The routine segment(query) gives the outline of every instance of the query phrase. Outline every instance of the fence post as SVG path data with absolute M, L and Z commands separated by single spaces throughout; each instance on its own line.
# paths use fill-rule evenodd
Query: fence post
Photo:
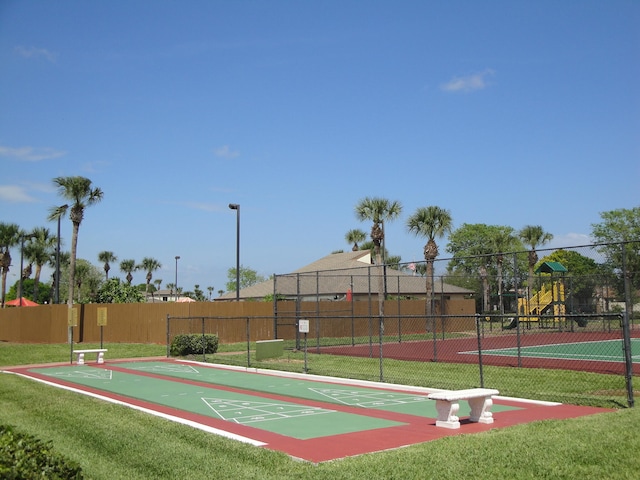
M 247 348 L 247 367 L 249 368 L 251 367 L 250 358 L 250 317 L 246 317 L 246 328 Z
M 205 325 L 205 317 L 202 317 L 202 346 L 203 362 L 206 362 L 206 344 Z
M 168 359 L 170 356 L 170 316 L 168 313 L 166 316 L 166 355 Z
M 478 351 L 478 362 L 479 366 L 480 386 L 482 388 L 484 388 L 483 368 L 482 349 L 481 331 L 480 324 L 480 315 L 476 313 L 475 317 L 476 323 L 476 328 Z
M 379 318 L 379 368 L 380 382 L 384 382 L 383 367 L 383 346 L 384 324 L 384 316 L 381 315 Z
M 630 280 L 631 272 L 628 271 L 628 267 L 626 263 L 626 243 L 622 243 L 622 263 L 624 280 L 625 298 L 625 311 L 622 318 L 623 334 L 623 346 L 625 361 L 625 377 L 627 393 L 627 400 L 629 408 L 634 406 L 633 381 L 633 368 L 631 346 L 630 337 L 629 318 L 633 311 L 633 304 L 631 296 L 631 291 Z

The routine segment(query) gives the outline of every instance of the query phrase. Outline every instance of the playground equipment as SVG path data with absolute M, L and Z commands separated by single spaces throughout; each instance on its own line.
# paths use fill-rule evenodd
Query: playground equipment
M 565 288 L 562 281 L 556 281 L 551 284 L 550 288 L 543 284 L 541 289 L 530 298 L 518 298 L 518 310 L 520 317 L 520 321 L 524 321 L 531 322 L 540 321 L 540 315 L 552 316 L 556 322 L 565 315 L 566 311 L 565 306 Z
M 548 280 L 542 284 L 541 289 L 529 297 L 518 298 L 518 311 L 519 321 L 526 322 L 531 326 L 531 322 L 537 322 L 541 326 L 548 326 L 555 325 L 565 318 L 566 311 L 565 302 L 565 294 L 564 275 L 568 270 L 560 262 L 543 262 L 534 273 L 539 274 L 544 273 L 549 274 Z M 514 328 L 517 322 L 515 318 L 507 328 Z M 554 280 L 554 274 L 559 273 L 563 276 L 560 279 Z

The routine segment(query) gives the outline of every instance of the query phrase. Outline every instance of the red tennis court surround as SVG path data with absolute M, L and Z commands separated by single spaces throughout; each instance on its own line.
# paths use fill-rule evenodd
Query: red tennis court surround
M 562 419 L 609 411 L 601 408 L 585 407 L 494 397 L 494 424 L 469 423 L 461 404 L 459 431 L 435 426 L 434 402 L 426 397 L 434 390 L 299 374 L 269 371 L 247 371 L 239 368 L 181 361 L 156 359 L 152 361 L 112 361 L 102 365 L 60 365 L 9 368 L 5 371 L 52 385 L 120 404 L 257 446 L 285 452 L 291 456 L 313 462 L 318 462 L 416 444 L 452 435 L 475 433 L 543 419 Z
M 623 374 L 626 369 L 623 361 L 600 360 L 596 355 L 592 359 L 579 358 L 543 358 L 522 356 L 521 367 L 536 368 L 563 369 L 600 373 Z M 580 342 L 596 342 L 619 341 L 622 349 L 622 340 L 619 332 L 551 332 L 547 333 L 527 333 L 520 336 L 520 347 L 547 345 L 570 344 Z M 474 337 L 462 338 L 436 339 L 436 358 L 438 362 L 478 364 L 478 340 Z M 433 339 L 426 339 L 421 341 L 404 341 L 400 343 L 385 343 L 382 347 L 383 358 L 412 361 L 434 361 Z M 482 340 L 481 346 L 483 355 L 482 360 L 485 365 L 502 366 L 518 366 L 517 355 L 496 354 L 491 351 L 517 347 L 515 335 L 494 335 L 486 334 Z M 370 357 L 373 348 L 373 356 L 378 357 L 380 353 L 378 344 L 366 345 L 322 347 L 319 352 L 340 355 Z M 640 364 L 635 362 L 632 369 L 635 374 L 640 374 Z M 634 331 L 632 336 L 640 339 L 640 331 Z

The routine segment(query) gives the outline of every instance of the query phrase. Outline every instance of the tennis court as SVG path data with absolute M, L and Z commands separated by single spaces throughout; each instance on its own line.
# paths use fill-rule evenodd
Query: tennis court
M 450 435 L 475 433 L 543 419 L 574 417 L 607 411 L 606 409 L 495 397 L 492 410 L 495 422 L 489 425 L 469 422 L 467 402 L 461 402 L 459 414 L 462 425 L 458 431 L 435 427 L 435 402 L 426 398 L 433 390 L 415 387 L 270 371 L 253 371 L 242 368 L 172 360 L 139 361 L 114 361 L 104 364 L 35 366 L 10 368 L 5 371 L 105 401 L 122 405 L 259 447 L 282 451 L 293 457 L 313 462 L 318 462 L 401 447 L 433 440 Z
M 625 370 L 625 362 L 622 348 L 623 344 L 619 332 L 556 332 L 525 333 L 521 335 L 487 334 L 482 337 L 482 360 L 485 365 L 533 368 L 560 369 L 612 374 L 623 374 Z M 376 357 L 381 356 L 385 358 L 410 361 L 434 361 L 452 363 L 477 364 L 479 355 L 477 337 L 439 339 L 435 342 L 431 339 L 384 344 L 382 356 L 377 345 L 355 345 L 322 347 L 322 353 L 363 357 Z M 640 340 L 638 331 L 634 331 L 631 339 L 633 372 L 640 375 Z
M 621 340 L 617 339 L 615 340 L 589 341 L 565 343 L 546 344 L 529 346 L 493 349 L 485 350 L 482 352 L 486 355 L 517 357 L 518 353 L 523 357 L 531 358 L 604 362 L 624 362 Z M 636 363 L 640 362 L 640 339 L 632 338 L 630 340 L 632 357 L 632 362 Z M 460 353 L 477 355 L 478 351 L 462 352 Z

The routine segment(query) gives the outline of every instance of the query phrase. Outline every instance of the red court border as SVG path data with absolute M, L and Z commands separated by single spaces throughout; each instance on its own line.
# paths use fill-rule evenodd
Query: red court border
M 231 422 L 160 405 L 50 377 L 29 371 L 32 366 L 14 367 L 3 371 L 14 373 L 103 398 L 203 425 L 264 443 L 264 448 L 283 452 L 293 457 L 316 463 L 407 446 L 454 435 L 475 433 L 541 420 L 571 418 L 610 411 L 611 409 L 565 405 L 548 405 L 536 403 L 526 403 L 512 399 L 494 398 L 494 403 L 516 406 L 521 409 L 494 413 L 494 423 L 489 425 L 469 422 L 467 418 L 461 418 L 461 429 L 453 430 L 435 427 L 435 419 L 385 411 L 340 405 L 229 387 L 159 375 L 149 372 L 134 371 L 117 366 L 118 360 L 99 365 L 92 364 L 85 367 L 108 368 L 114 370 L 212 389 L 230 391 L 280 401 L 305 405 L 406 423 L 405 425 L 302 440 Z M 367 387 L 399 393 L 420 394 L 410 390 L 405 391 L 375 387 Z M 208 366 L 193 361 L 198 367 L 216 368 L 215 364 Z M 346 386 L 343 382 L 335 381 L 335 385 Z M 249 370 L 248 374 L 263 375 Z M 314 381 L 313 375 L 304 379 Z M 333 383 L 322 378 L 322 383 Z M 171 363 L 179 362 L 163 359 Z M 180 364 L 190 364 L 181 360 Z M 131 359 L 126 362 L 141 360 Z

